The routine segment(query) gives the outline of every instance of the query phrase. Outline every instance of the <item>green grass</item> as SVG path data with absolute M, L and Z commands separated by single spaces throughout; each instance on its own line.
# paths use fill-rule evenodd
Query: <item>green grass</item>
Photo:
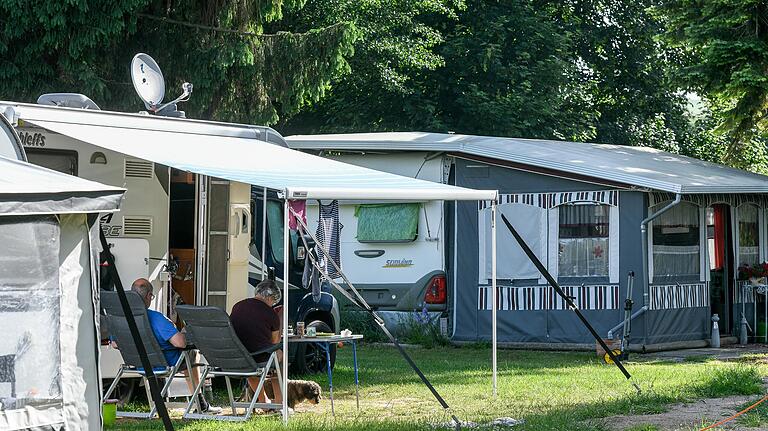
M 490 395 L 490 350 L 478 348 L 435 347 L 430 349 L 415 348 L 409 350 L 415 360 L 461 420 L 485 423 L 497 417 L 511 417 L 525 420 L 526 424 L 513 428 L 522 431 L 555 430 L 597 431 L 607 428 L 602 418 L 619 414 L 662 413 L 668 404 L 710 397 L 760 394 L 762 377 L 768 373 L 765 365 L 741 362 L 722 362 L 711 360 L 681 363 L 642 360 L 628 363 L 627 368 L 643 391 L 639 396 L 615 367 L 602 364 L 594 354 L 553 352 L 499 351 L 498 398 Z M 434 424 L 446 422 L 450 419 L 394 348 L 362 346 L 359 350 L 361 386 L 360 391 L 360 411 L 356 411 L 350 347 L 339 350 L 334 380 L 337 417 L 331 417 L 326 376 L 313 376 L 323 387 L 325 400 L 318 406 L 301 405 L 292 419 L 290 430 L 434 430 Z M 278 418 L 261 416 L 243 424 L 182 421 L 175 422 L 179 430 L 282 430 Z M 159 421 L 136 421 L 118 420 L 117 428 L 129 430 L 162 430 Z M 652 431 L 654 427 L 642 426 L 633 431 Z

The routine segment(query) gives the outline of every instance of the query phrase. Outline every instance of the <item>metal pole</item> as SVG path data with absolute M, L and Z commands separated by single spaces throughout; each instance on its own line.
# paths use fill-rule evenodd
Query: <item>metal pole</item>
M 267 221 L 267 188 L 265 187 L 263 188 L 262 219 L 262 243 L 261 252 L 262 274 L 261 280 L 263 281 L 267 275 L 266 252 L 266 243 Z
M 498 303 L 497 299 L 497 281 L 496 277 L 497 271 L 496 240 L 496 215 L 497 207 L 495 199 L 491 204 L 492 213 L 491 222 L 491 230 L 492 236 L 491 240 L 492 256 L 492 329 L 492 357 L 492 394 L 495 398 L 497 394 L 497 307 Z
M 283 259 L 283 296 L 282 300 L 283 312 L 282 321 L 283 329 L 283 365 L 281 370 L 283 374 L 281 393 L 282 391 L 282 412 L 284 425 L 288 424 L 287 386 L 288 380 L 288 312 L 289 300 L 288 296 L 289 290 L 289 259 L 290 255 L 289 250 L 290 245 L 289 214 L 289 207 L 286 190 L 284 197 L 284 232 L 283 244 L 284 248 Z

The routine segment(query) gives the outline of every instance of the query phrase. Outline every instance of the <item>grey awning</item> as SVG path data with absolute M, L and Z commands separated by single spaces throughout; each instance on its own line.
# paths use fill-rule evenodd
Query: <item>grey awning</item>
M 467 156 L 489 161 L 497 160 L 511 163 L 515 166 L 529 166 L 537 168 L 537 172 L 550 173 L 567 177 L 585 177 L 643 189 L 685 194 L 746 193 L 768 193 L 768 177 L 721 165 L 645 147 L 636 147 L 559 141 L 413 132 L 372 133 L 290 136 L 285 138 L 290 148 L 299 149 L 368 151 L 438 151 Z

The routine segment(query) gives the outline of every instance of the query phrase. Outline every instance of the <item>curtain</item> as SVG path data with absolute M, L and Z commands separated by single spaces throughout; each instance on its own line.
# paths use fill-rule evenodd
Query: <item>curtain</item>
M 398 203 L 396 204 L 382 204 L 360 205 L 356 208 L 355 215 L 358 219 L 357 230 L 357 241 L 363 243 L 377 243 L 410 242 L 416 240 L 418 233 L 419 212 L 422 204 L 416 203 Z
M 745 204 L 737 207 L 737 214 L 739 234 L 738 262 L 739 266 L 744 265 L 757 265 L 759 263 L 759 239 L 758 216 L 758 210 L 757 206 L 750 204 Z
M 658 217 L 653 223 L 653 248 L 654 282 L 661 282 L 670 277 L 689 276 L 698 278 L 700 274 L 700 235 L 699 208 L 692 204 L 680 203 Z
M 609 273 L 609 219 L 610 207 L 606 205 L 582 204 L 575 205 L 563 205 L 559 207 L 559 277 L 577 277 L 594 276 L 607 277 Z

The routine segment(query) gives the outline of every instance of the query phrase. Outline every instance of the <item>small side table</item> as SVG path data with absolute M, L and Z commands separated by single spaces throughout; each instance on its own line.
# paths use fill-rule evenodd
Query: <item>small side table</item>
M 356 402 L 357 409 L 359 410 L 359 383 L 358 364 L 356 350 L 356 345 L 358 341 L 363 339 L 363 335 L 355 334 L 348 336 L 335 335 L 331 336 L 301 337 L 289 336 L 289 343 L 310 343 L 314 344 L 324 351 L 326 356 L 326 364 L 329 383 L 329 397 L 331 401 L 332 415 L 335 416 L 335 411 L 333 393 L 333 374 L 330 357 L 331 344 L 342 342 L 348 342 L 352 345 L 353 353 L 353 362 Z

